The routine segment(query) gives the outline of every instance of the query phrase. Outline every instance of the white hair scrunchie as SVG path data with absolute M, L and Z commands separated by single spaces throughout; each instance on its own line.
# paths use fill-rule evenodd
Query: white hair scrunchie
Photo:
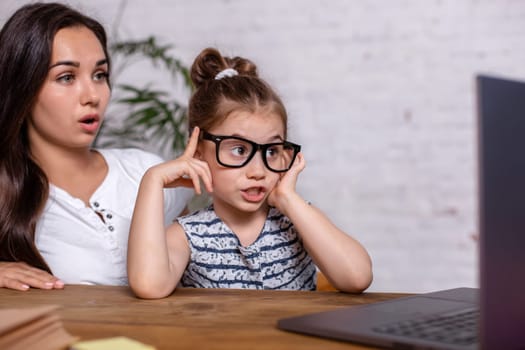
M 215 80 L 219 80 L 225 77 L 231 77 L 236 76 L 239 74 L 238 71 L 232 68 L 226 68 L 218 73 L 215 77 Z

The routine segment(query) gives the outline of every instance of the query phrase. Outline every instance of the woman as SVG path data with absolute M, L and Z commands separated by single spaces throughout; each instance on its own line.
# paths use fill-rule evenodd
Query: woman
M 162 161 L 158 156 L 132 149 L 94 150 L 91 145 L 101 125 L 110 95 L 110 62 L 107 50 L 105 30 L 100 23 L 64 5 L 55 3 L 36 3 L 22 7 L 11 16 L 0 32 L 0 126 L 4 136 L 0 142 L 0 286 L 24 291 L 31 287 L 47 289 L 62 288 L 65 283 L 83 283 L 117 285 L 127 284 L 126 267 L 127 238 L 136 195 L 141 177 L 147 168 Z M 165 198 L 168 211 L 165 216 L 167 223 L 183 210 L 191 192 L 186 190 L 167 190 Z

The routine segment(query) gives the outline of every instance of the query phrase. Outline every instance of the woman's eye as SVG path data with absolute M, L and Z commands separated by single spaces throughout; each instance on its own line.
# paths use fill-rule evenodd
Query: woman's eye
M 101 71 L 94 74 L 94 80 L 97 81 L 106 81 L 108 79 L 109 75 L 108 73 L 104 71 Z
M 74 81 L 74 75 L 72 74 L 66 74 L 59 76 L 57 79 L 57 81 L 68 84 Z

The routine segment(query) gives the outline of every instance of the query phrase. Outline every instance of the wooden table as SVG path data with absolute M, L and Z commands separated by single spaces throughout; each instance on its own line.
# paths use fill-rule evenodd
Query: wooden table
M 404 294 L 368 293 L 357 295 L 334 292 L 263 291 L 249 290 L 201 289 L 182 288 L 177 290 L 169 297 L 157 300 L 142 300 L 134 297 L 128 287 L 92 286 L 69 285 L 63 290 L 54 290 L 50 291 L 33 289 L 25 292 L 21 292 L 0 288 L 0 308 L 27 307 L 50 304 L 60 305 L 59 313 L 66 329 L 72 334 L 84 340 L 120 336 L 125 336 L 156 347 L 158 350 L 167 349 L 321 349 L 364 349 L 365 347 L 347 343 L 286 332 L 276 328 L 276 322 L 280 318 L 333 309 L 340 307 L 367 303 L 399 297 Z

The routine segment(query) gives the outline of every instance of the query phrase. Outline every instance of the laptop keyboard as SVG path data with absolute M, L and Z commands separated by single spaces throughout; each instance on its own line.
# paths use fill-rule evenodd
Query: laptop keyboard
M 423 318 L 398 322 L 384 325 L 373 328 L 376 332 L 428 340 L 457 345 L 469 345 L 477 341 L 479 313 L 479 308 L 471 308 L 458 311 L 431 316 L 426 316 Z

